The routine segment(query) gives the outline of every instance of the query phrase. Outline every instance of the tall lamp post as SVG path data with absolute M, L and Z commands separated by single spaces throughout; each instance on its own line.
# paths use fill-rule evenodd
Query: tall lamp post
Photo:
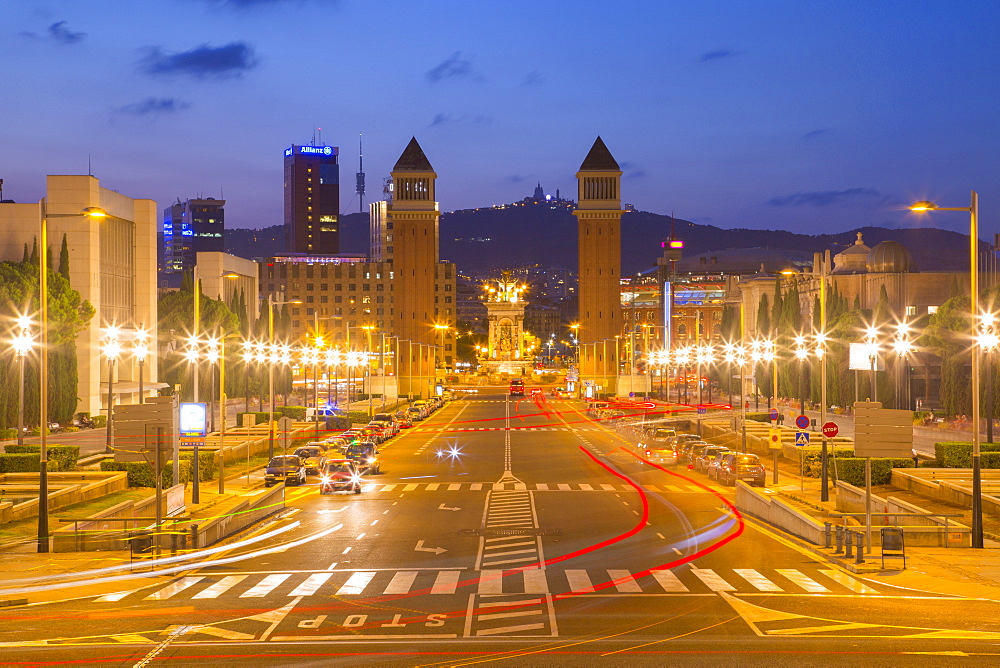
M 145 360 L 149 353 L 148 338 L 149 340 L 149 333 L 141 327 L 134 332 L 134 341 L 132 349 L 132 354 L 138 365 L 138 403 L 144 403 L 144 384 L 143 369 Z
M 873 326 L 866 328 L 865 337 L 865 347 L 870 365 L 870 387 L 872 394 L 872 401 L 877 402 L 878 398 L 876 370 L 880 345 L 878 339 L 878 330 Z
M 805 360 L 808 358 L 809 352 L 806 346 L 806 338 L 801 335 L 795 337 L 795 345 L 796 343 L 795 356 L 799 363 L 799 383 L 800 415 L 805 415 L 805 386 L 804 377 L 805 379 L 804 366 Z
M 980 314 L 979 333 L 976 338 L 979 348 L 986 354 L 985 377 L 985 383 L 987 391 L 986 403 L 987 413 L 986 417 L 987 425 L 987 443 L 993 443 L 994 437 L 993 419 L 994 415 L 994 400 L 992 370 L 993 362 L 992 355 L 1000 346 L 1000 337 L 997 333 L 996 324 L 996 316 L 991 313 Z
M 897 329 L 892 343 L 892 347 L 897 356 L 896 385 L 897 389 L 896 408 L 910 410 L 909 393 L 909 385 L 907 376 L 908 356 L 912 350 L 913 345 L 909 338 L 909 325 L 905 320 L 897 324 Z
M 980 433 L 980 359 L 978 347 L 973 347 L 972 356 L 972 372 L 971 376 L 973 440 L 972 467 L 972 548 L 983 548 L 984 544 L 983 538 Z M 917 202 L 909 208 L 916 212 L 941 211 L 961 211 L 970 213 L 970 282 L 971 312 L 974 319 L 980 312 L 978 278 L 978 219 L 979 215 L 978 192 L 972 190 L 970 207 L 940 207 L 929 201 Z M 973 336 L 975 336 L 976 323 L 973 321 Z
M 287 351 L 280 350 L 276 345 L 274 339 L 274 307 L 289 304 L 301 304 L 303 300 L 297 299 L 282 301 L 273 301 L 273 295 L 268 294 L 267 299 L 268 327 L 268 339 L 267 343 L 268 351 L 267 357 L 269 361 L 268 372 L 269 398 L 269 412 L 268 416 L 269 430 L 269 445 L 268 452 L 269 459 L 274 458 L 275 430 L 274 411 L 275 407 L 274 380 L 274 366 L 285 358 Z
M 18 429 L 17 442 L 19 446 L 24 444 L 24 426 L 25 358 L 35 345 L 30 333 L 31 319 L 26 316 L 18 316 L 17 321 L 18 334 L 12 339 L 12 346 L 18 361 L 19 389 L 18 398 Z
M 106 328 L 105 340 L 100 352 L 108 359 L 108 401 L 106 448 L 109 453 L 114 451 L 113 414 L 113 397 L 114 365 L 122 351 L 122 347 L 118 337 L 120 332 L 116 326 Z M 43 428 L 47 427 L 47 422 L 42 424 Z

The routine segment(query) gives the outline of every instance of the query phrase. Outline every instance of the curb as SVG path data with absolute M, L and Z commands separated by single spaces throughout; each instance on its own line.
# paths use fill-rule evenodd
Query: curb
M 868 561 L 859 565 L 852 559 L 842 558 L 826 551 L 827 549 L 804 540 L 800 537 L 750 514 L 746 510 L 739 509 L 744 519 L 779 535 L 790 542 L 794 543 L 799 547 L 827 561 L 855 574 L 874 574 L 894 571 L 899 569 L 884 569 Z

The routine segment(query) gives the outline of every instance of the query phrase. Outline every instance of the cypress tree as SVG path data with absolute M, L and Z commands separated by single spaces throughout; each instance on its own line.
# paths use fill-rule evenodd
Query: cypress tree
M 34 238 L 33 241 L 31 254 L 29 260 L 31 264 L 38 266 L 39 262 L 38 247 L 38 242 L 37 238 Z
M 67 239 L 67 235 L 64 233 L 62 240 L 59 264 L 58 273 L 68 280 L 70 279 L 69 270 L 69 255 Z
M 22 263 L 28 263 L 31 261 L 27 243 L 25 243 L 23 252 Z

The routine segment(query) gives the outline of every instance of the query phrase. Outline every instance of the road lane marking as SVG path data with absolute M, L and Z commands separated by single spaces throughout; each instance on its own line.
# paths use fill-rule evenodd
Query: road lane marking
M 385 492 L 391 491 L 394 490 L 397 485 L 395 484 L 387 484 L 389 485 L 384 485 L 380 491 Z
M 333 573 L 316 573 L 311 575 L 294 589 L 288 596 L 311 596 L 328 580 L 332 577 Z
M 536 483 L 536 489 L 540 491 L 545 491 L 549 490 L 549 486 L 546 484 L 542 483 L 538 483 L 537 485 Z
M 624 593 L 642 593 L 641 587 L 635 580 L 631 572 L 627 570 L 622 570 L 608 569 L 607 573 L 612 580 L 617 591 Z
M 352 546 L 348 546 L 342 551 L 342 555 L 345 555 L 350 552 L 353 548 Z
M 418 484 L 406 484 L 401 491 L 406 492 L 413 491 L 417 489 L 418 488 Z
M 830 590 L 817 582 L 808 577 L 799 571 L 794 569 L 775 569 L 776 572 L 784 576 L 807 591 L 815 593 L 829 592 Z
M 535 545 L 535 540 L 529 540 L 515 543 L 508 543 L 500 545 L 487 545 L 484 549 L 488 550 L 492 550 L 505 548 L 522 546 L 527 545 Z
M 502 594 L 503 580 L 503 570 L 489 570 L 485 569 L 480 572 L 480 576 L 478 586 L 478 594 Z
M 367 533 L 362 532 L 362 533 L 355 537 L 355 540 L 359 540 L 363 539 L 366 534 Z
M 242 594 L 239 598 L 245 598 L 264 597 L 289 578 L 291 574 L 274 574 L 266 576 L 261 582 Z
M 510 618 L 530 616 L 535 616 L 544 614 L 543 610 L 540 609 L 536 610 L 518 611 L 498 613 L 491 613 L 476 616 L 478 621 Z
M 594 593 L 595 589 L 591 580 L 586 570 L 571 569 L 564 571 L 571 592 L 583 592 Z
M 434 583 L 431 588 L 430 594 L 451 594 L 455 593 L 458 581 L 461 574 L 459 571 L 440 571 L 437 576 Z
M 453 483 L 448 485 L 448 491 L 455 491 L 460 489 L 462 484 L 458 483 Z
M 667 592 L 689 592 L 689 590 L 672 571 L 664 569 L 662 570 L 654 570 L 650 573 L 660 586 Z
M 505 564 L 519 563 L 539 561 L 537 558 L 520 558 L 518 559 L 513 559 L 496 561 L 492 561 L 488 563 L 484 562 L 483 565 L 486 566 L 493 566 Z
M 524 594 L 543 594 L 548 593 L 549 589 L 545 570 L 539 569 L 531 569 L 523 571 L 524 589 Z
M 405 594 L 409 593 L 410 589 L 418 574 L 418 571 L 401 571 L 394 574 L 393 578 L 385 589 L 383 593 L 388 595 L 401 594 Z
M 133 593 L 140 590 L 136 589 L 122 591 L 102 596 L 96 599 L 96 602 L 115 602 L 119 601 Z
M 870 587 L 840 571 L 821 569 L 819 572 L 834 580 L 840 584 L 857 593 L 872 594 L 877 594 L 878 591 Z
M 614 491 L 615 489 L 613 485 L 607 484 L 601 484 L 600 487 L 605 491 Z
M 713 591 L 734 591 L 737 590 L 714 571 L 710 569 L 705 569 L 691 568 L 690 572 L 700 579 L 701 581 Z
M 529 536 L 523 535 L 519 535 L 517 536 L 508 536 L 493 538 L 488 538 L 484 541 L 488 543 L 523 539 Z
M 185 577 L 145 597 L 145 600 L 166 600 L 178 593 L 196 584 L 205 578 L 202 576 L 192 576 L 190 577 Z
M 482 636 L 527 631 L 541 629 L 545 627 L 545 623 L 540 623 L 536 624 L 529 624 L 478 630 L 476 632 L 476 636 Z
M 780 587 L 765 577 L 756 570 L 752 569 L 733 569 L 734 572 L 760 591 L 775 592 L 780 592 L 785 591 Z
M 354 572 L 349 579 L 340 587 L 336 593 L 337 596 L 346 595 L 352 595 L 361 594 L 364 589 L 377 573 L 373 571 Z
M 206 588 L 192 597 L 194 599 L 208 599 L 215 598 L 224 593 L 237 584 L 241 582 L 249 576 L 246 575 L 225 576 L 218 582 Z

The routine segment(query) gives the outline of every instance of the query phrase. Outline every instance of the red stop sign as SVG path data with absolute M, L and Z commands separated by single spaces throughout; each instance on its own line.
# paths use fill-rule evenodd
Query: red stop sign
M 828 422 L 823 425 L 822 430 L 823 434 L 828 437 L 835 437 L 839 432 L 839 428 L 837 424 L 833 422 Z

